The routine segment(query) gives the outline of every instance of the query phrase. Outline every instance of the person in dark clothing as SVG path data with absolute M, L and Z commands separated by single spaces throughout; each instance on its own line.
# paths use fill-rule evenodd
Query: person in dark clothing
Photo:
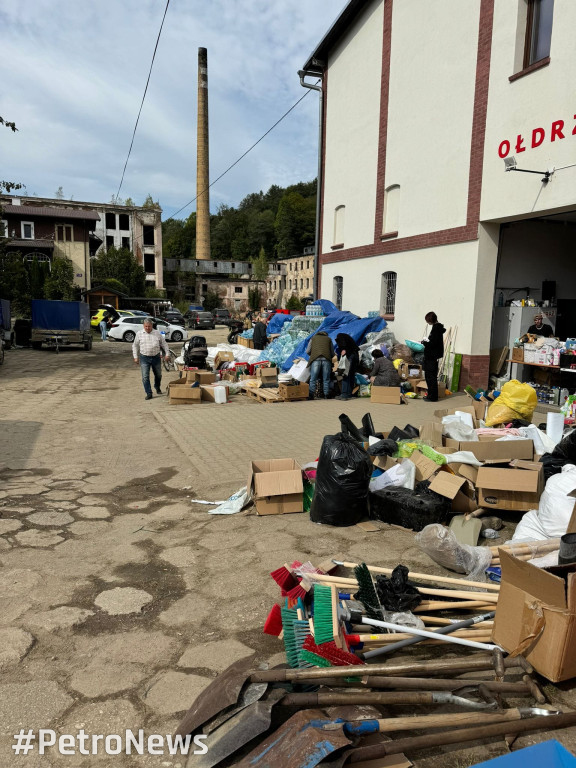
M 381 350 L 373 350 L 371 354 L 374 359 L 374 363 L 370 375 L 370 380 L 373 386 L 397 387 L 401 385 L 400 377 L 392 361 L 386 358 Z
M 260 317 L 258 317 L 254 325 L 253 337 L 254 349 L 258 350 L 262 350 L 265 348 L 267 341 L 266 326 Z
M 540 314 L 536 314 L 534 317 L 534 324 L 529 327 L 526 333 L 549 338 L 554 336 L 554 332 L 553 328 L 549 325 L 543 323 L 543 316 Z
M 314 399 L 318 377 L 321 381 L 324 400 L 328 398 L 330 387 L 330 378 L 332 370 L 332 359 L 335 355 L 333 344 L 327 333 L 323 331 L 319 331 L 312 338 L 307 346 L 306 352 L 309 356 L 308 367 L 310 367 L 309 399 Z
M 347 370 L 343 377 L 342 386 L 342 394 L 335 399 L 348 400 L 353 396 L 353 391 L 355 384 L 355 378 L 357 370 L 359 366 L 359 347 L 349 334 L 341 333 L 336 336 L 336 343 L 339 349 L 340 359 L 345 355 L 348 363 Z
M 445 327 L 438 321 L 437 315 L 433 312 L 428 312 L 425 317 L 426 323 L 432 326 L 428 339 L 422 341 L 424 348 L 424 370 L 428 393 L 424 400 L 435 403 L 438 399 L 438 359 L 444 357 L 444 348 L 443 335 L 446 331 Z

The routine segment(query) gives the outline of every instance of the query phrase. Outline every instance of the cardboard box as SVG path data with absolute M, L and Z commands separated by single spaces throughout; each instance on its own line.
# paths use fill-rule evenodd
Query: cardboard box
M 417 364 L 404 362 L 399 365 L 398 370 L 399 375 L 402 380 L 422 380 L 423 373 L 422 372 L 422 366 Z
M 432 447 L 442 446 L 442 439 L 443 435 L 442 430 L 442 423 L 430 421 L 429 422 L 425 422 L 419 426 L 420 438 L 421 440 Z
M 224 381 L 219 384 L 200 385 L 201 397 L 202 400 L 208 402 L 216 402 L 216 394 L 215 390 L 218 388 L 225 390 L 226 402 L 230 401 L 229 400 L 229 392 L 228 387 L 224 385 Z
M 264 368 L 258 368 L 256 371 L 256 377 L 260 382 L 262 387 L 278 387 L 278 369 L 274 367 L 266 367 Z
M 480 507 L 517 511 L 527 511 L 538 508 L 539 500 L 544 487 L 543 464 L 525 461 L 506 468 L 483 467 L 479 468 L 476 482 L 478 493 L 478 502 Z
M 471 451 L 477 459 L 482 462 L 493 459 L 504 460 L 511 460 L 516 458 L 532 461 L 534 454 L 534 446 L 532 440 L 515 440 L 497 441 L 496 437 L 488 436 L 481 436 L 480 441 L 459 441 L 446 437 L 442 438 L 446 447 L 451 448 L 455 451 Z
M 523 361 L 527 363 L 536 363 L 536 356 L 539 351 L 535 344 L 524 344 L 523 353 Z
M 469 414 L 472 419 L 473 428 L 478 428 L 477 409 L 474 403 L 477 402 L 470 398 L 470 405 L 455 408 L 438 410 L 434 411 L 434 416 L 441 422 L 444 417 L 450 415 L 454 415 L 458 412 Z
M 439 465 L 427 457 L 419 451 L 414 451 L 409 459 L 416 465 L 416 473 L 415 478 L 416 482 L 421 482 L 425 480 L 429 480 L 439 469 Z
M 201 385 L 205 385 L 213 383 L 216 381 L 216 375 L 214 372 L 204 371 L 200 371 L 190 372 L 193 373 L 196 381 Z
M 302 470 L 294 459 L 269 459 L 253 461 L 250 464 L 247 488 L 252 491 L 257 513 L 259 515 L 281 514 L 303 512 L 303 489 Z
M 522 347 L 514 347 L 512 350 L 512 354 L 511 359 L 516 362 L 523 362 L 524 360 L 524 348 Z
M 371 389 L 371 402 L 387 404 L 401 404 L 404 400 L 400 387 L 394 387 L 372 386 Z
M 187 381 L 185 377 L 183 377 L 175 381 L 170 382 L 168 387 L 169 399 L 170 404 L 187 404 L 200 403 L 202 398 L 200 387 L 191 388 L 191 381 Z
M 453 501 L 461 489 L 467 482 L 465 478 L 456 475 L 449 471 L 439 471 L 434 477 L 429 486 L 431 490 Z
M 216 355 L 214 361 L 214 369 L 217 370 L 220 366 L 226 362 L 234 362 L 234 357 L 233 352 L 229 351 L 219 351 Z
M 552 573 L 515 558 L 501 548 L 500 553 L 502 575 L 492 639 L 507 651 L 522 654 L 537 672 L 554 683 L 576 677 L 576 575 L 574 565 L 554 568 Z M 571 531 L 572 520 L 567 530 Z
M 253 339 L 247 339 L 241 336 L 238 336 L 237 341 L 237 343 L 241 346 L 248 347 L 246 348 L 254 349 L 254 344 Z
M 465 393 L 469 399 L 469 404 L 474 410 L 476 421 L 485 420 L 487 407 L 489 406 L 490 402 L 486 398 L 482 396 L 481 399 L 477 400 L 473 397 L 467 392 Z M 462 408 L 457 410 L 463 410 Z
M 415 384 L 416 390 L 421 396 L 428 390 L 428 386 L 425 380 L 422 380 Z M 446 384 L 442 381 L 438 381 L 438 399 L 440 400 L 446 398 Z
M 287 384 L 286 382 L 280 382 L 278 386 L 278 395 L 284 400 L 291 400 L 307 398 L 309 394 L 309 384 L 301 381 L 294 385 Z

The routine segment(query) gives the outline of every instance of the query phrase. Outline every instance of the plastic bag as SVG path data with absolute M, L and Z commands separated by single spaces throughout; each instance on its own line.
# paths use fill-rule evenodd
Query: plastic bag
M 423 352 L 425 349 L 424 345 L 420 342 L 418 342 L 406 339 L 405 341 L 406 347 L 407 345 L 411 351 L 415 352 Z
M 374 456 L 383 456 L 381 455 L 391 456 L 397 451 L 397 443 L 393 440 L 387 439 L 382 439 L 368 446 L 368 454 Z
M 395 344 L 391 351 L 391 358 L 394 360 L 400 358 L 404 361 L 410 363 L 413 359 L 412 350 L 405 344 Z
M 376 477 L 372 477 L 369 487 L 370 492 L 374 493 L 377 491 L 390 486 L 407 488 L 414 491 L 415 483 L 416 466 L 408 459 L 401 464 L 396 464 L 385 472 Z
M 408 579 L 409 569 L 405 566 L 401 565 L 397 565 L 390 576 L 382 575 L 377 576 L 375 580 L 375 585 L 379 600 L 383 608 L 389 611 L 402 612 L 409 611 L 417 607 L 422 601 L 422 597 L 417 588 L 409 584 Z
M 447 463 L 446 455 L 440 453 L 429 446 L 420 440 L 410 439 L 406 440 L 400 440 L 398 443 L 398 449 L 395 455 L 398 458 L 408 458 L 417 450 L 424 454 L 425 456 L 441 466 Z
M 371 460 L 365 450 L 350 436 L 339 433 L 335 435 L 328 435 L 324 438 L 318 462 L 315 490 L 310 512 L 310 520 L 314 522 L 338 526 L 348 526 L 357 524 L 361 519 L 368 516 L 368 489 L 373 467 Z
M 537 404 L 537 397 L 535 389 L 527 384 L 521 383 L 517 380 L 511 380 L 505 384 L 502 388 L 500 396 L 489 406 L 486 421 L 487 426 L 493 426 L 504 423 L 508 423 L 514 419 L 522 419 L 531 420 Z
M 251 498 L 251 494 L 248 492 L 247 487 L 243 487 L 228 498 L 225 502 L 214 509 L 209 511 L 209 514 L 225 514 L 223 515 L 235 514 L 241 511 Z
M 468 425 L 456 415 L 449 415 L 442 418 L 443 433 L 450 438 L 461 442 L 478 441 L 478 436 L 474 428 Z
M 471 581 L 485 581 L 485 569 L 490 565 L 492 555 L 490 547 L 476 547 L 460 544 L 457 540 L 452 530 L 438 524 L 433 524 L 425 527 L 421 532 L 416 535 L 415 540 L 418 545 L 435 563 L 455 572 L 466 574 Z
M 569 494 L 576 488 L 576 466 L 572 464 L 566 464 L 559 473 L 549 479 L 541 496 L 538 509 L 538 519 L 545 536 L 537 538 L 553 538 L 563 536 L 566 532 L 574 508 L 575 498 Z

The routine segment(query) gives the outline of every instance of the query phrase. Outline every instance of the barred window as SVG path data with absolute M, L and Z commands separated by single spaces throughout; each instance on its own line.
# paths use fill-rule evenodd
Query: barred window
M 343 296 L 343 276 L 337 276 L 333 278 L 333 302 L 339 310 L 342 310 Z
M 395 312 L 396 289 L 397 279 L 397 273 L 393 271 L 382 273 L 381 294 L 381 313 L 387 316 L 394 316 Z

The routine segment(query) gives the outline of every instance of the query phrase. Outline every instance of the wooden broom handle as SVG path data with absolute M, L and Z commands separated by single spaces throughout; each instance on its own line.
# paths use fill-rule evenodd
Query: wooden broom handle
M 483 588 L 487 590 L 499 591 L 500 587 L 498 584 L 487 582 L 477 582 L 451 577 L 437 576 L 409 571 L 409 578 L 422 581 L 427 581 L 441 584 L 443 583 L 463 586 Z M 394 569 L 374 566 L 367 566 L 370 572 L 380 574 L 391 575 Z M 353 568 L 357 566 L 357 563 L 342 561 L 337 561 L 342 563 L 343 567 Z

